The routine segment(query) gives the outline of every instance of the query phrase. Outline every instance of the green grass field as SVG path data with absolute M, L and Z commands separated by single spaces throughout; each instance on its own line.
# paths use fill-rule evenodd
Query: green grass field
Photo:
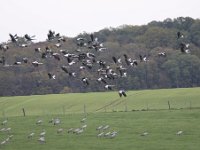
M 123 111 L 127 108 L 128 111 L 134 110 L 149 109 L 168 109 L 168 101 L 170 102 L 171 108 L 177 108 L 175 109 L 194 107 L 200 107 L 200 88 L 183 88 L 181 89 L 172 89 L 152 90 L 130 91 L 127 92 L 127 98 L 119 98 L 118 93 L 116 92 L 109 92 L 87 93 L 83 93 L 61 94 L 43 95 L 27 96 L 5 97 L 0 97 L 0 109 L 2 117 L 7 116 L 22 116 L 22 108 L 24 108 L 26 112 L 27 116 L 38 115 L 66 114 L 83 113 L 84 111 L 84 104 L 86 112 L 90 113 L 101 112 Z
M 116 92 L 94 93 L 62 94 L 57 95 L 31 96 L 3 97 L 0 98 L 0 111 L 2 111 L 0 118 L 1 123 L 6 118 L 8 118 L 8 122 L 6 126 L 0 125 L 0 129 L 11 127 L 11 132 L 0 132 L 0 142 L 4 141 L 10 134 L 14 137 L 5 144 L 0 145 L 0 149 L 11 150 L 53 150 L 57 149 L 70 150 L 126 150 L 124 149 L 139 150 L 199 150 L 200 145 L 199 141 L 200 137 L 200 100 L 200 88 L 185 88 L 183 89 L 171 89 L 153 90 L 131 91 L 127 91 L 128 98 L 119 98 Z M 103 132 L 116 131 L 119 132 L 115 138 L 104 138 L 106 137 L 97 138 L 98 131 L 95 129 L 100 125 L 108 125 L 111 127 Z M 84 124 L 87 124 L 87 128 L 82 134 L 78 135 L 66 132 L 70 128 L 77 128 Z M 44 128 L 46 131 L 46 143 L 42 144 L 37 141 L 39 134 Z M 60 118 L 62 122 L 57 127 L 47 122 L 51 119 L 55 117 Z M 32 132 L 36 133 L 35 134 L 32 139 L 27 139 L 28 134 Z M 56 132 L 56 130 L 63 127 L 64 131 L 61 135 Z M 36 125 L 36 120 L 43 119 L 42 125 Z M 87 119 L 85 123 L 81 123 L 80 120 L 87 115 Z M 22 108 L 26 109 L 26 117 L 23 117 Z M 180 130 L 184 131 L 180 136 L 175 133 Z M 148 136 L 140 136 L 144 132 L 148 132 Z M 168 110 L 168 106 L 168 100 L 172 109 Z M 84 105 L 86 113 L 84 113 Z

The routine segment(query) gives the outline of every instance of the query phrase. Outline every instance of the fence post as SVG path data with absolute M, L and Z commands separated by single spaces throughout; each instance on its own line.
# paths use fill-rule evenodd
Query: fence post
M 84 116 L 86 117 L 87 116 L 86 113 L 86 105 L 84 103 Z
M 168 104 L 169 110 L 171 109 L 170 102 L 168 100 Z
M 23 115 L 25 118 L 26 115 L 25 110 L 26 109 L 22 108 Z

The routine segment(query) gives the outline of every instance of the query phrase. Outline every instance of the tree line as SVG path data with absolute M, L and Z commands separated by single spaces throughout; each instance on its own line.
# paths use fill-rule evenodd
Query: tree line
M 168 18 L 163 21 L 152 21 L 146 25 L 138 26 L 125 25 L 115 28 L 106 28 L 94 33 L 96 37 L 103 42 L 106 49 L 104 53 L 97 54 L 99 59 L 104 60 L 112 65 L 112 56 L 123 58 L 124 54 L 139 61 L 139 56 L 143 55 L 147 56 L 148 61 L 140 63 L 136 66 L 132 67 L 127 66 L 127 78 L 119 78 L 115 84 L 119 87 L 126 89 L 124 90 L 143 89 L 174 88 L 193 87 L 200 86 L 200 20 L 187 17 L 181 17 L 173 19 Z M 47 94 L 54 93 L 84 92 L 101 91 L 106 91 L 93 81 L 90 86 L 86 87 L 80 83 L 78 79 L 73 79 L 65 74 L 60 70 L 60 66 L 65 63 L 62 60 L 58 62 L 53 60 L 48 63 L 46 63 L 38 69 L 25 65 L 13 67 L 5 67 L 0 64 L 0 96 L 17 95 Z M 24 57 L 31 58 L 37 60 L 39 56 L 35 52 L 34 50 L 37 46 L 44 50 L 47 45 L 53 49 L 58 50 L 54 45 L 55 41 L 43 41 L 45 42 L 33 43 L 27 47 L 17 47 L 13 44 L 8 42 L 9 48 L 6 52 L 2 50 L 0 51 L 0 55 L 6 57 L 9 64 Z M 62 46 L 62 48 L 70 52 L 77 50 L 76 39 L 80 37 L 88 36 L 88 33 L 83 33 L 74 38 L 65 37 L 66 41 Z M 184 36 L 181 42 L 189 43 L 190 54 L 185 54 L 180 51 L 180 41 L 177 37 L 177 32 L 181 32 Z M 94 71 L 98 69 L 97 67 L 94 69 L 85 71 L 80 73 L 85 74 L 95 81 L 97 72 Z M 57 77 L 56 80 L 49 80 L 46 72 L 55 72 Z M 166 52 L 166 57 L 159 57 L 158 52 Z M 78 66 L 73 68 L 74 71 L 78 70 Z

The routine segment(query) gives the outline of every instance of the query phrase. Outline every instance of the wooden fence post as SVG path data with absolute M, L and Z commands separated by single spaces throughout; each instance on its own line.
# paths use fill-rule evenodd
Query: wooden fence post
M 22 108 L 23 115 L 25 118 L 26 115 L 25 110 L 26 109 Z
M 169 110 L 171 109 L 170 102 L 168 100 L 168 104 Z

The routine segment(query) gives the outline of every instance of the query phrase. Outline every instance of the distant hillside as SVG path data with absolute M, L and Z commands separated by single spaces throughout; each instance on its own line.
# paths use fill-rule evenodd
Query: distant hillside
M 124 97 L 120 98 L 116 92 L 102 92 L 80 93 L 59 94 L 41 95 L 23 96 L 1 97 L 0 100 L 0 109 L 2 112 L 1 117 L 19 116 L 23 116 L 22 108 L 24 108 L 27 116 L 35 116 L 61 114 L 73 114 L 77 113 L 82 114 L 84 113 L 84 106 L 86 112 L 91 114 L 98 112 L 105 112 L 122 111 L 126 111 L 149 110 L 168 110 L 169 106 L 168 101 L 169 101 L 171 109 L 200 109 L 200 103 L 199 99 L 200 95 L 200 88 L 177 88 L 175 89 L 143 90 L 127 91 L 127 96 L 125 99 Z
M 60 42 L 61 46 L 54 46 L 58 43 L 58 39 L 49 40 L 38 43 L 29 43 L 27 47 L 18 46 L 14 43 L 2 43 L 2 45 L 8 45 L 9 49 L 5 50 L 1 46 L 0 55 L 0 62 L 2 62 L 2 57 L 6 58 L 6 66 L 0 63 L 0 96 L 13 95 L 27 95 L 36 94 L 59 93 L 79 92 L 98 91 L 105 91 L 105 83 L 98 83 L 97 79 L 102 76 L 96 71 L 103 67 L 99 65 L 99 61 L 105 62 L 106 67 L 110 67 L 113 71 L 117 73 L 116 77 L 112 78 L 105 78 L 107 84 L 114 85 L 113 90 L 117 90 L 123 88 L 127 90 L 136 89 L 149 89 L 166 88 L 189 87 L 195 87 L 200 86 L 200 20 L 187 17 L 180 17 L 175 19 L 167 19 L 162 22 L 153 21 L 146 25 L 140 26 L 130 26 L 126 25 L 116 28 L 107 28 L 94 33 L 94 38 L 98 38 L 99 43 L 103 42 L 104 51 L 95 50 L 95 48 L 89 48 L 84 45 L 81 45 L 80 40 L 77 43 L 77 38 L 83 38 L 87 40 L 91 38 L 87 33 L 81 34 L 74 38 L 69 38 L 64 36 L 65 40 Z M 85 70 L 80 70 L 80 66 L 85 65 L 85 59 L 77 60 L 73 66 L 69 65 L 69 61 L 60 50 L 64 50 L 68 53 L 77 55 L 89 52 L 95 54 L 95 61 L 92 59 L 92 69 L 87 66 Z M 44 59 L 42 57 L 42 53 L 46 51 L 46 47 L 52 50 L 52 53 L 59 53 L 60 57 L 59 61 L 50 56 Z M 67 66 L 69 72 L 75 72 L 77 77 L 73 77 L 61 69 L 62 65 Z M 138 65 L 133 65 L 127 64 L 124 54 L 131 58 L 131 62 L 136 61 Z M 12 65 L 17 61 L 23 62 L 23 58 L 28 58 L 28 64 L 23 63 L 20 65 Z M 181 44 L 190 45 L 184 48 L 190 52 L 188 53 L 181 52 Z M 43 63 L 41 66 L 35 67 L 31 64 L 34 60 Z M 80 79 L 87 77 L 89 81 L 89 85 L 84 84 Z M 121 58 L 122 64 L 113 62 L 113 55 L 116 59 Z M 48 73 L 56 74 L 56 79 L 49 79 Z M 120 74 L 120 64 L 124 69 L 126 74 Z M 140 61 L 140 56 L 146 56 L 147 61 Z M 160 56 L 157 54 L 165 52 L 166 57 Z M 36 52 L 35 49 L 41 47 L 41 52 Z M 177 37 L 177 32 L 180 32 L 181 36 Z M 23 38 L 21 38 L 20 42 L 23 43 Z

